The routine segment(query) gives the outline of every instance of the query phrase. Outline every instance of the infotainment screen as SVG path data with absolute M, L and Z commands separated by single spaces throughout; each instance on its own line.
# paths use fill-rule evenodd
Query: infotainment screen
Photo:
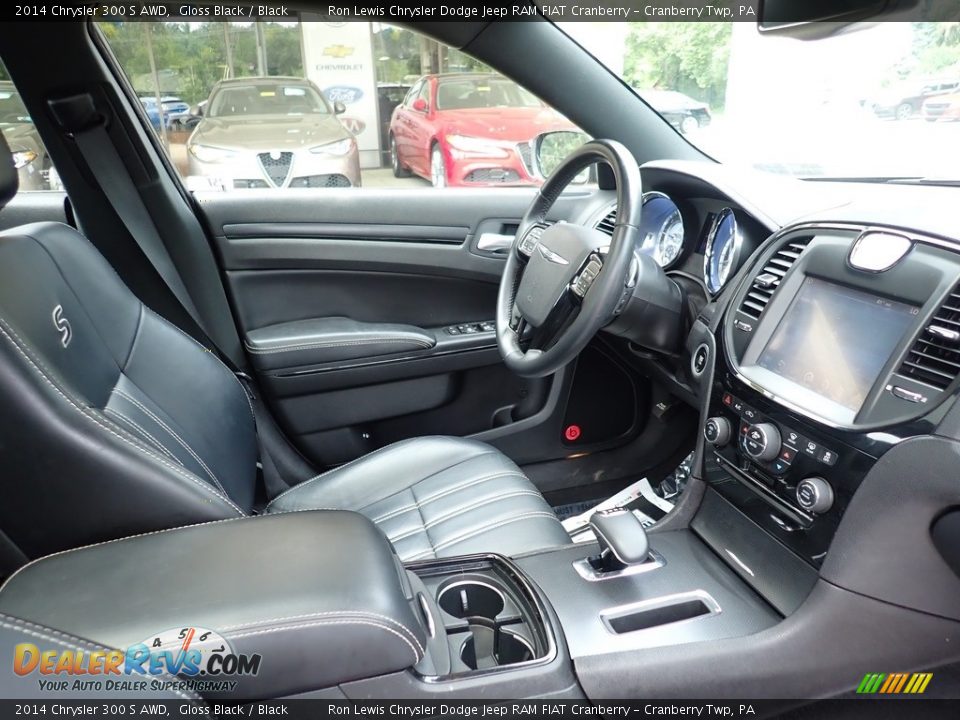
M 882 368 L 918 313 L 918 308 L 808 276 L 757 360 L 759 366 L 855 413 L 859 410 Z

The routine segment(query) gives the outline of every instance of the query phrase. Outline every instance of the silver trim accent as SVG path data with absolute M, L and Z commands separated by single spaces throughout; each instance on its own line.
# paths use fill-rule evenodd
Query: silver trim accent
M 512 246 L 515 238 L 509 235 L 493 233 L 482 233 L 477 243 L 477 249 L 483 251 L 492 252 L 509 250 Z
M 628 634 L 638 633 L 666 627 L 674 627 L 678 625 L 708 618 L 720 614 L 722 610 L 718 602 L 708 593 L 701 589 L 697 590 L 658 597 L 643 601 L 606 609 L 600 612 L 600 618 L 608 632 L 614 635 L 624 635 L 628 633 L 618 633 L 612 628 L 611 619 L 617 619 L 638 612 L 656 609 L 692 600 L 700 600 L 708 607 L 708 613 L 696 617 L 632 631 Z
M 425 596 L 423 592 L 417 592 L 417 600 L 420 606 L 421 611 L 427 624 L 427 631 L 430 638 L 436 637 L 436 626 L 434 618 L 428 604 Z
M 930 334 L 947 341 L 952 342 L 957 342 L 960 338 L 960 332 L 947 328 L 936 325 L 928 325 L 925 329 Z
M 868 230 L 861 233 L 854 242 L 848 255 L 847 262 L 853 268 L 864 272 L 875 273 L 882 273 L 892 268 L 908 255 L 913 246 L 913 242 L 904 235 L 884 231 Z
M 499 588 L 489 583 L 480 580 L 468 579 L 462 579 L 443 585 L 441 590 L 437 594 L 436 602 L 441 611 L 454 618 L 463 620 L 469 617 L 486 617 L 481 615 L 473 615 L 457 616 L 445 610 L 441 604 L 441 599 L 447 592 L 466 585 L 474 585 L 483 587 L 493 591 L 499 596 L 503 604 L 503 606 L 493 618 L 487 618 L 494 621 L 497 615 L 503 612 L 506 605 L 506 597 L 503 591 Z
M 619 570 L 604 572 L 598 572 L 589 562 L 587 558 L 580 559 L 572 563 L 573 567 L 581 577 L 589 582 L 597 582 L 643 574 L 663 567 L 667 564 L 665 558 L 655 550 L 649 549 L 648 559 L 642 563 L 627 566 Z
M 733 210 L 728 207 L 723 209 L 718 213 L 707 234 L 703 268 L 704 283 L 710 295 L 714 296 L 720 293 L 728 281 L 735 276 L 740 264 L 740 256 L 743 238 Z M 715 290 L 711 286 L 709 269 L 714 250 L 714 243 L 716 239 L 716 233 L 721 223 L 728 215 L 733 217 L 734 227 L 734 246 L 730 274 Z
M 705 343 L 701 343 L 690 356 L 690 369 L 693 377 L 698 378 L 702 376 L 706 369 L 711 359 L 709 346 Z M 701 349 L 706 350 L 706 361 L 703 368 L 699 371 L 697 371 L 695 363 L 696 358 Z

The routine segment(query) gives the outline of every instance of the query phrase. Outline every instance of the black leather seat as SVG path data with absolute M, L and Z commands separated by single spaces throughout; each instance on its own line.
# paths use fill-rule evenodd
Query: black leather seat
M 254 417 L 247 393 L 234 374 L 211 353 L 148 308 L 133 295 L 92 244 L 72 228 L 51 222 L 18 227 L 0 235 L 0 461 L 2 465 L 0 530 L 29 557 L 117 537 L 252 513 L 256 478 L 257 446 Z M 482 551 L 515 554 L 570 541 L 541 495 L 511 461 L 488 445 L 456 438 L 422 438 L 395 444 L 303 483 L 275 498 L 265 512 L 286 512 L 318 508 L 353 509 L 373 519 L 393 541 L 403 559 L 440 557 Z M 0 147 L 0 200 L 4 205 L 16 191 L 16 173 L 9 164 L 9 149 Z

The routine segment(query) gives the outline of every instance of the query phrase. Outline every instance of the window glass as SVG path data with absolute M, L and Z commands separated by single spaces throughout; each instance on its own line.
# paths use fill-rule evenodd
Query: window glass
M 568 120 L 521 87 L 471 57 L 409 30 L 378 23 L 322 21 L 319 16 L 304 15 L 301 22 L 194 23 L 101 22 L 98 26 L 138 96 L 149 121 L 189 189 L 230 191 L 265 189 L 461 186 L 478 188 L 539 185 L 543 181 L 533 164 L 532 141 L 542 132 L 576 129 Z
M 5 68 L 0 64 L 0 129 L 10 148 L 14 165 L 18 171 L 19 181 L 19 191 L 62 190 L 62 185 L 36 129 L 25 107 L 18 91 L 10 80 Z

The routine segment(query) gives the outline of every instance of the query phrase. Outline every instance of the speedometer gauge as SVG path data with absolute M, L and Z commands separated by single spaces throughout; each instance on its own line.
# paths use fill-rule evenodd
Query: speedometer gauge
M 710 293 L 714 294 L 720 291 L 731 275 L 736 270 L 739 260 L 741 241 L 741 235 L 733 211 L 726 207 L 717 216 L 708 235 L 704 263 L 704 281 Z
M 678 259 L 682 252 L 685 238 L 683 222 L 679 209 L 669 197 L 659 192 L 648 192 L 643 197 L 643 209 L 641 223 L 641 244 L 640 251 L 650 255 L 663 267 L 668 266 Z

